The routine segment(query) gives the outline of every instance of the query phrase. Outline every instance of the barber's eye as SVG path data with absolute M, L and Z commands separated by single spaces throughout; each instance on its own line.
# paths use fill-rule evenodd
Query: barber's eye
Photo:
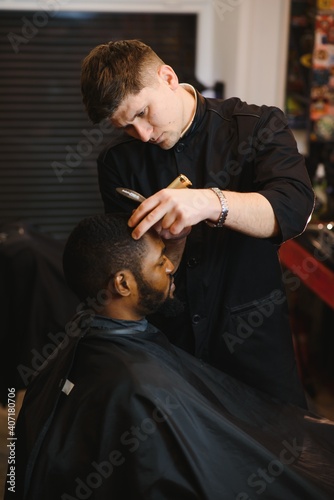
M 139 115 L 136 116 L 140 117 L 144 116 L 145 113 L 147 108 L 144 109 L 144 110 L 137 114 Z

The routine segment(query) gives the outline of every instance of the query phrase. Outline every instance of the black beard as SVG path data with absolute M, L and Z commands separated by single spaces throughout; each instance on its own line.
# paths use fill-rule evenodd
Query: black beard
M 161 304 L 155 312 L 162 315 L 166 317 L 175 317 L 179 315 L 184 311 L 185 307 L 183 303 L 178 298 L 174 296 L 173 298 L 169 297 Z
M 141 275 L 136 273 L 136 279 L 139 295 L 138 307 L 141 313 L 145 315 L 156 313 L 162 314 L 167 317 L 174 317 L 184 311 L 184 304 L 178 299 L 176 297 L 172 298 L 169 296 L 164 300 L 164 293 L 153 288 L 143 279 Z M 171 279 L 171 285 L 172 283 L 172 277 Z

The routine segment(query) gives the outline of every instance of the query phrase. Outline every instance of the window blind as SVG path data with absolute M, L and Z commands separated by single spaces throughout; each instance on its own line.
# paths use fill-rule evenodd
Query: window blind
M 80 91 L 80 69 L 82 60 L 92 48 L 99 44 L 110 40 L 138 38 L 152 46 L 167 64 L 173 66 L 182 81 L 194 81 L 196 30 L 196 14 L 154 14 L 58 12 L 54 13 L 25 11 L 0 11 L 0 161 L 0 223 L 23 221 L 58 239 L 65 239 L 75 224 L 84 217 L 103 211 L 97 182 L 96 157 L 101 148 L 108 140 L 108 130 L 89 123 L 82 103 Z

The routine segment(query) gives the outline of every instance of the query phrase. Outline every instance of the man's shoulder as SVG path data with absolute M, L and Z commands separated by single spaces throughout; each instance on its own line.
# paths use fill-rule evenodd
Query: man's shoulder
M 259 105 L 246 102 L 237 97 L 231 97 L 223 100 L 213 99 L 208 99 L 208 104 L 207 109 L 212 111 L 219 112 L 224 119 L 231 120 L 234 118 L 245 117 L 253 118 L 256 120 L 260 119 L 263 116 L 269 115 L 273 112 L 277 112 L 283 115 L 283 111 L 278 108 L 279 107 L 262 104 L 264 105 Z

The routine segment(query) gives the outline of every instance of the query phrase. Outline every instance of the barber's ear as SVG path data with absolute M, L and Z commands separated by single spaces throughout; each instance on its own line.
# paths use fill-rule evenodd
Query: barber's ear
M 131 294 L 131 275 L 132 274 L 127 271 L 123 271 L 116 273 L 116 274 L 110 281 L 109 286 L 111 286 L 113 290 L 113 292 L 122 296 L 127 296 Z
M 178 78 L 175 72 L 172 67 L 164 64 L 159 67 L 158 72 L 159 77 L 174 90 L 178 87 Z

